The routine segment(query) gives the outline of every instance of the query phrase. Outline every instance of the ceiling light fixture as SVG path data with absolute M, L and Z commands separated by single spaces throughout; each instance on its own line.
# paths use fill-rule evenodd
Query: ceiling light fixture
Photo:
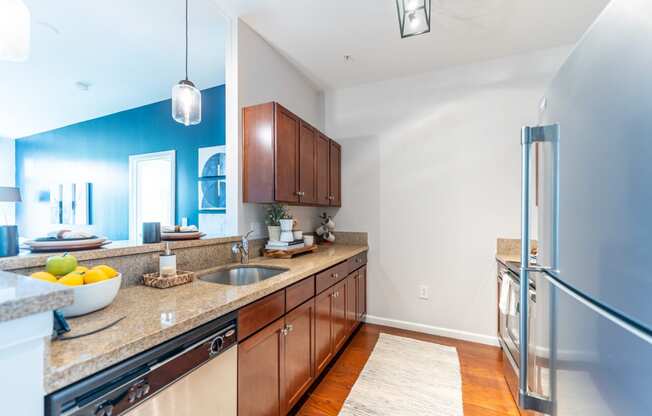
M 195 125 L 201 123 L 201 93 L 188 78 L 188 0 L 185 0 L 185 18 L 185 79 L 172 87 L 172 116 L 174 120 L 186 126 Z
M 431 0 L 396 0 L 396 4 L 399 22 L 401 37 L 404 38 L 422 34 L 430 32 L 431 8 Z
M 24 62 L 28 59 L 30 50 L 31 16 L 29 9 L 22 0 L 0 0 L 0 61 Z

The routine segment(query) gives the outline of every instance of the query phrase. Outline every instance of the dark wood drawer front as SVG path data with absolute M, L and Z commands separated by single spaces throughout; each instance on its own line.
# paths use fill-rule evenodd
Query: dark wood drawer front
M 315 277 L 311 276 L 291 286 L 286 289 L 286 313 L 315 296 Z
M 238 322 L 238 341 L 242 340 L 261 329 L 270 323 L 283 316 L 285 312 L 285 289 L 275 293 L 246 306 L 239 311 Z
M 349 273 L 349 268 L 348 261 L 346 261 L 321 272 L 316 275 L 316 292 L 319 293 L 332 286 L 346 277 Z
M 366 265 L 367 263 L 367 252 L 362 252 L 364 253 L 360 253 L 353 257 L 348 260 L 347 261 L 347 262 L 349 266 L 349 273 L 351 273 L 356 270 Z

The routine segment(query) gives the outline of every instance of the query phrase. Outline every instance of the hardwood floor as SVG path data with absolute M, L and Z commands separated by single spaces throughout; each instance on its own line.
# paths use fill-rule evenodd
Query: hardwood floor
M 302 402 L 297 405 L 294 414 L 300 416 L 320 416 L 337 415 L 355 381 L 363 368 L 376 343 L 380 332 L 456 347 L 459 355 L 462 375 L 464 412 L 464 416 L 518 416 L 519 412 L 512 398 L 502 374 L 502 355 L 499 348 L 409 331 L 364 323 L 340 355 L 325 371 L 320 379 L 308 392 Z

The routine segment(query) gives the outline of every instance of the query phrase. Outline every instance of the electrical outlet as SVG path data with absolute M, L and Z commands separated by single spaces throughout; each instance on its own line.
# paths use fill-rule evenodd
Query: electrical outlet
M 424 285 L 421 285 L 419 288 L 419 298 L 422 299 L 427 300 L 429 297 L 429 290 L 428 286 Z

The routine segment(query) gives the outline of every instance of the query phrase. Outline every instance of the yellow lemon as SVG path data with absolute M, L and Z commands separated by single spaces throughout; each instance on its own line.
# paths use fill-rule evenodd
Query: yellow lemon
M 71 272 L 58 280 L 58 283 L 69 286 L 78 286 L 83 285 L 84 281 L 84 277 L 80 274 L 75 272 Z
M 99 282 L 108 279 L 107 275 L 101 270 L 97 269 L 93 269 L 88 271 L 84 274 L 83 279 L 84 284 L 90 284 Z
M 106 265 L 100 265 L 93 267 L 92 271 L 93 270 L 100 270 L 104 273 L 107 278 L 112 278 L 118 275 L 119 273 L 114 269 Z
M 57 283 L 57 278 L 53 275 L 47 272 L 37 272 L 33 274 L 32 273 L 31 277 L 37 279 L 45 281 Z
M 88 271 L 89 269 L 87 267 L 83 266 L 77 266 L 74 271 L 74 272 L 79 273 L 84 273 Z

